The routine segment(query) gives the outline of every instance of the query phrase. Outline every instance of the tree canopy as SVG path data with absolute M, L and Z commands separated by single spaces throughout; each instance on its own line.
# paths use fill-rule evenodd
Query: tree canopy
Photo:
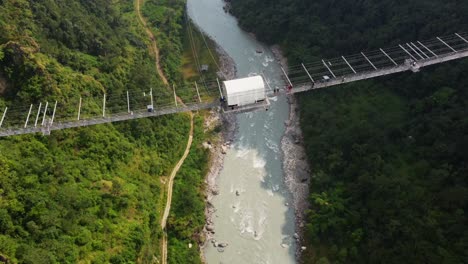
M 404 74 L 310 92 L 298 98 L 305 144 L 312 171 L 305 237 L 307 248 L 302 255 L 303 263 L 464 263 L 468 261 L 468 234 L 467 229 L 468 189 L 468 121 L 467 117 L 468 93 L 468 62 L 465 60 L 431 68 L 417 74 Z M 250 0 L 237 0 L 232 2 L 234 15 L 238 16 L 242 27 L 255 33 L 259 39 L 272 43 L 279 43 L 285 50 L 291 64 L 309 62 L 326 57 L 356 53 L 398 43 L 444 35 L 466 30 L 468 23 L 468 1 L 418 0 L 413 1 L 373 0 L 358 1 Z

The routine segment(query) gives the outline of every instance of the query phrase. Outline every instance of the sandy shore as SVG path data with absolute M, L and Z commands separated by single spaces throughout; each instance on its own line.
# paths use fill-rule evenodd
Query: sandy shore
M 308 201 L 310 177 L 310 170 L 303 142 L 303 138 L 300 126 L 299 110 L 297 105 L 297 101 L 294 95 L 287 95 L 288 102 L 290 107 L 289 118 L 286 122 L 286 130 L 281 141 L 281 149 L 283 153 L 283 159 L 282 164 L 285 177 L 285 183 L 292 195 L 296 219 L 296 232 L 295 237 L 297 244 L 296 258 L 299 260 L 302 250 L 302 245 L 305 222 L 304 223 L 305 212 L 309 205 Z M 283 56 L 279 46 L 275 45 L 271 49 L 278 63 L 287 71 L 288 68 L 287 59 Z

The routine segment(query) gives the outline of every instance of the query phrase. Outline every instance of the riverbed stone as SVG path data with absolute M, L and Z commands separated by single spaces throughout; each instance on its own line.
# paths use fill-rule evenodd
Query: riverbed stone
M 224 248 L 228 246 L 228 243 L 220 243 L 219 242 L 218 247 Z

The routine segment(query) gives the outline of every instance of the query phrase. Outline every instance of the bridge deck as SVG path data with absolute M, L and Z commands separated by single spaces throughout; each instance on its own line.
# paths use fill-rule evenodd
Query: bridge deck
M 220 89 L 219 82 L 215 80 L 207 83 L 200 87 L 195 83 L 194 87 L 189 87 L 179 93 L 186 105 L 182 106 L 169 96 L 156 98 L 154 103 L 152 91 L 148 94 L 139 94 L 141 101 L 130 97 L 129 93 L 117 96 L 111 100 L 104 95 L 103 98 L 79 98 L 79 104 L 73 105 L 69 103 L 41 104 L 37 107 L 32 104 L 25 104 L 21 106 L 10 106 L 4 109 L 0 109 L 0 137 L 33 133 L 49 134 L 50 131 L 143 118 L 211 108 L 221 104 L 212 98 L 218 98 Z M 455 34 L 455 35 L 422 42 L 408 43 L 389 48 L 331 59 L 322 60 L 318 62 L 289 67 L 289 74 L 283 69 L 285 82 L 292 88 L 280 91 L 275 94 L 296 93 L 338 85 L 408 71 L 417 72 L 421 68 L 462 58 L 468 57 L 468 34 Z M 157 106 L 151 113 L 146 110 L 146 103 Z M 176 96 L 176 90 L 173 86 L 174 99 Z M 140 107 L 133 107 L 134 103 Z M 149 96 L 152 102 L 147 101 Z

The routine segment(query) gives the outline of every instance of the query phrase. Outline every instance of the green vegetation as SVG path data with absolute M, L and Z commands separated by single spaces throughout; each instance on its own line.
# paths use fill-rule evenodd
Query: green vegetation
M 311 92 L 299 98 L 306 149 L 313 169 L 310 200 L 305 236 L 308 246 L 301 259 L 305 263 L 465 263 L 468 259 L 468 234 L 467 229 L 468 211 L 468 122 L 467 118 L 468 92 L 468 62 L 465 60 L 429 69 L 417 74 L 406 74 Z M 439 0 L 398 2 L 392 1 L 361 1 L 355 2 L 318 0 L 313 2 L 301 0 L 275 1 L 233 0 L 233 9 L 243 27 L 254 32 L 261 39 L 282 44 L 292 64 L 382 47 L 401 42 L 447 34 L 468 28 L 468 2 L 448 2 Z
M 142 8 L 143 14 L 155 35 L 160 53 L 160 60 L 162 65 L 163 71 L 169 75 L 169 81 L 172 83 L 182 83 L 183 81 L 182 77 L 179 72 L 181 67 L 181 59 L 183 51 L 182 37 L 184 33 L 184 26 L 185 0 L 177 0 L 173 1 L 165 0 L 146 0 Z
M 203 33 L 195 27 L 192 22 L 187 22 L 187 28 L 184 37 L 184 51 L 182 63 L 182 73 L 185 79 L 191 81 L 199 81 L 200 77 L 206 80 L 212 80 L 218 77 L 217 75 L 218 67 L 217 63 L 219 60 L 219 56 L 216 51 L 216 43 L 207 36 L 202 35 Z M 208 71 L 204 72 L 200 75 L 197 64 L 198 63 L 200 68 L 203 65 L 208 65 Z M 196 56 L 193 55 L 195 52 Z
M 160 220 L 165 198 L 160 177 L 167 175 L 182 154 L 185 147 L 190 123 L 187 115 L 182 114 L 134 121 L 53 132 L 51 136 L 28 135 L 0 139 L 0 255 L 15 263 L 122 263 L 151 262 L 160 255 Z M 0 106 L 33 103 L 43 100 L 73 102 L 81 95 L 86 96 L 119 95 L 128 90 L 134 94 L 162 86 L 155 73 L 154 62 L 147 49 L 149 41 L 135 14 L 133 0 L 118 1 L 104 0 L 91 1 L 87 0 L 60 1 L 52 0 L 0 0 Z M 158 28 L 158 38 L 165 70 L 171 80 L 180 80 L 184 1 L 152 1 L 148 0 L 144 7 L 145 13 Z M 164 87 L 156 89 L 157 97 L 162 98 L 171 95 Z M 201 185 L 184 190 L 200 198 Z M 174 15 L 152 16 L 152 10 L 157 13 L 161 9 Z M 195 207 L 199 222 L 203 220 L 203 208 Z M 199 159 L 191 154 L 199 162 L 206 162 L 206 154 Z M 198 163 L 193 168 L 198 170 L 202 164 Z M 198 143 L 203 135 L 198 132 Z M 200 131 L 201 121 L 196 129 Z M 189 231 L 197 232 L 195 227 Z
M 173 193 L 173 202 L 168 220 L 168 263 L 177 263 L 181 264 L 188 263 L 201 263 L 199 246 L 203 243 L 201 236 L 201 232 L 205 223 L 205 218 L 204 211 L 205 207 L 204 192 L 204 179 L 208 169 L 208 165 L 209 151 L 202 147 L 202 143 L 207 137 L 203 130 L 203 117 L 196 114 L 194 122 L 195 128 L 192 148 L 188 156 L 175 179 Z M 193 244 L 192 248 L 189 248 L 189 243 Z

